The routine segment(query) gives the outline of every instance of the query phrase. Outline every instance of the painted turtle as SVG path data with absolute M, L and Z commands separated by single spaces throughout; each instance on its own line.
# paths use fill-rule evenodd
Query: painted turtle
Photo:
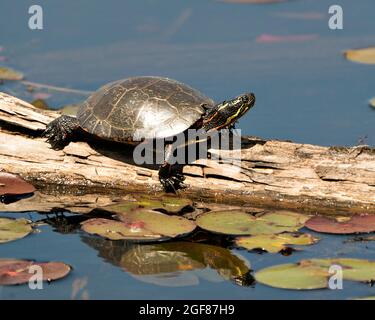
M 190 128 L 203 129 L 208 132 L 216 129 L 229 128 L 255 104 L 255 96 L 251 93 L 243 94 L 231 100 L 216 104 L 212 100 L 193 88 L 174 80 L 160 77 L 148 77 L 144 76 L 115 81 L 104 86 L 90 96 L 80 107 L 76 117 L 64 115 L 49 123 L 43 134 L 54 149 L 60 149 L 67 145 L 75 132 L 82 129 L 92 135 L 109 140 L 133 144 L 138 138 L 134 139 L 135 134 L 145 139 L 155 139 L 171 137 L 183 132 Z M 184 178 L 181 173 L 171 170 L 173 166 L 167 161 L 171 158 L 172 143 L 166 145 L 165 154 L 165 162 L 161 166 L 159 172 L 159 179 L 166 191 L 174 191 L 182 187 Z

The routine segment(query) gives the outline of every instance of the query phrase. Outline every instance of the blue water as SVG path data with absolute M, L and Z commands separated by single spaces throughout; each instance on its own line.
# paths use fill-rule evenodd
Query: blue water
M 213 0 L 161 0 L 113 1 L 1 0 L 0 5 L 0 56 L 7 57 L 0 64 L 23 72 L 27 80 L 51 85 L 91 91 L 110 81 L 137 75 L 157 75 L 170 77 L 187 83 L 218 101 L 232 97 L 246 91 L 254 91 L 257 98 L 256 107 L 240 120 L 239 126 L 244 134 L 324 145 L 354 145 L 360 143 L 375 145 L 375 111 L 369 107 L 367 101 L 375 95 L 375 66 L 357 64 L 344 60 L 342 52 L 347 49 L 375 45 L 375 20 L 373 16 L 375 5 L 373 0 L 336 0 L 344 8 L 344 30 L 331 31 L 328 27 L 328 7 L 333 4 L 330 0 L 303 0 L 271 5 L 232 4 Z M 74 270 L 68 278 L 45 286 L 44 290 L 29 290 L 27 286 L 0 287 L 0 298 L 106 298 L 110 299 L 155 298 L 237 298 L 241 299 L 274 298 L 349 298 L 359 296 L 374 295 L 374 288 L 358 283 L 344 283 L 344 290 L 321 290 L 304 293 L 274 289 L 258 284 L 253 287 L 242 287 L 222 279 L 212 268 L 187 272 L 181 281 L 187 285 L 179 287 L 162 286 L 142 281 L 114 264 L 98 256 L 98 251 L 83 242 L 81 233 L 64 234 L 53 232 L 51 226 L 42 226 L 42 232 L 14 242 L 0 245 L 0 257 L 30 258 L 41 260 L 60 260 L 72 265 Z M 254 270 L 280 263 L 293 262 L 306 257 L 348 256 L 375 259 L 374 242 L 342 244 L 347 237 L 324 236 L 320 243 L 289 256 L 249 253 L 232 249 L 232 253 L 241 255 Z M 44 11 L 44 29 L 39 31 L 28 30 L 28 7 L 33 4 L 41 4 Z M 52 92 L 46 102 L 53 108 L 82 101 L 85 95 Z M 313 39 L 306 41 L 285 41 L 278 43 L 260 43 L 255 40 L 264 33 L 277 36 L 314 35 Z M 33 97 L 21 83 L 5 83 L 0 89 L 32 102 Z M 72 286 L 83 285 L 77 295 L 72 296 Z M 1 216 L 28 216 L 20 213 L 2 213 Z M 310 13 L 313 19 L 304 19 L 299 15 Z M 34 220 L 42 217 L 36 213 L 30 213 Z

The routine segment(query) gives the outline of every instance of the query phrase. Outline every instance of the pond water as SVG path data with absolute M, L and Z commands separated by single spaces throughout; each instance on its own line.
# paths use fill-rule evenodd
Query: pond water
M 375 74 L 372 66 L 353 63 L 344 59 L 342 52 L 347 49 L 370 46 L 375 44 L 374 0 L 338 0 L 333 4 L 340 4 L 344 10 L 344 29 L 333 31 L 328 28 L 328 9 L 332 1 L 299 0 L 276 4 L 262 5 L 238 4 L 212 0 L 192 0 L 188 2 L 179 0 L 94 1 L 39 1 L 44 11 L 44 29 L 39 31 L 28 30 L 28 7 L 38 1 L 16 0 L 1 0 L 0 8 L 0 66 L 7 66 L 23 72 L 28 81 L 92 92 L 109 81 L 136 75 L 157 75 L 170 77 L 187 83 L 219 101 L 232 97 L 249 90 L 255 92 L 257 99 L 256 106 L 238 122 L 243 134 L 324 145 L 375 144 L 374 111 L 368 105 L 368 100 L 375 96 Z M 344 290 L 317 290 L 301 292 L 271 288 L 257 283 L 244 287 L 226 279 L 215 264 L 199 260 L 201 268 L 185 271 L 174 271 L 152 276 L 142 276 L 142 270 L 129 266 L 125 256 L 131 250 L 145 250 L 145 256 L 150 248 L 100 239 L 75 229 L 68 233 L 54 230 L 51 225 L 39 226 L 41 232 L 20 240 L 0 245 L 0 257 L 27 258 L 45 261 L 58 260 L 73 265 L 73 272 L 65 279 L 44 286 L 44 290 L 31 290 L 26 286 L 0 286 L 0 298 L 134 299 L 265 299 L 336 299 L 374 295 L 374 288 L 362 283 L 344 282 Z M 232 248 L 216 251 L 223 261 L 240 261 L 254 270 L 269 266 L 312 257 L 346 257 L 375 259 L 375 242 L 343 242 L 352 237 L 315 234 L 322 239 L 319 243 L 287 256 L 279 254 L 260 254 Z M 54 109 L 70 104 L 82 102 L 86 95 L 50 91 L 46 102 Z M 23 84 L 6 82 L 0 89 L 28 101 L 35 100 L 35 93 L 28 92 Z M 0 216 L 28 217 L 35 221 L 46 217 L 36 212 L 20 213 L 2 212 Z M 192 255 L 199 255 L 208 248 L 190 243 Z M 267 42 L 268 35 L 284 37 L 278 42 Z M 225 248 L 224 244 L 214 243 L 209 245 Z M 173 243 L 168 250 L 173 252 Z

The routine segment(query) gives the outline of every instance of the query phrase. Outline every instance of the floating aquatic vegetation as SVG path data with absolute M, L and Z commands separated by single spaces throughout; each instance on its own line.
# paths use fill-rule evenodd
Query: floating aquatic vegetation
M 49 107 L 45 100 L 41 99 L 37 99 L 31 102 L 31 104 L 35 107 L 39 109 L 46 110 L 50 109 L 49 108 Z
M 180 236 L 186 235 L 192 232 L 196 227 L 194 222 L 178 216 L 171 216 L 158 212 L 150 210 L 137 210 L 126 213 L 117 213 L 117 215 L 121 221 L 99 218 L 90 219 L 82 223 L 82 229 L 87 232 L 92 234 L 96 234 L 112 240 L 129 240 L 146 241 L 165 240 Z
M 240 210 L 227 210 L 225 211 L 215 211 L 204 213 L 198 216 L 196 220 L 197 225 L 203 229 L 213 232 L 231 235 L 248 235 L 271 234 L 276 234 L 284 232 L 294 232 L 303 227 L 305 222 L 308 218 L 307 216 L 288 211 L 268 212 L 260 215 L 254 216 Z
M 35 191 L 35 187 L 33 186 L 29 183 L 24 180 L 20 177 L 16 175 L 4 172 L 0 172 L 0 196 L 5 195 L 19 195 L 24 194 L 31 193 Z
M 21 73 L 10 68 L 2 67 L 0 67 L 0 80 L 16 81 L 21 80 L 23 79 L 24 75 Z
M 59 111 L 61 114 L 66 115 L 75 116 L 77 113 L 80 106 L 80 104 L 71 104 L 69 105 L 63 106 Z
M 309 234 L 305 234 L 299 233 L 296 234 L 290 233 L 277 234 L 279 235 L 271 234 L 264 234 L 253 236 L 249 236 L 239 237 L 235 239 L 235 244 L 248 250 L 259 249 L 266 251 L 270 253 L 276 253 L 288 249 L 288 245 L 310 245 L 316 243 L 318 239 Z
M 0 259 L 0 285 L 15 285 L 19 284 L 28 283 L 31 277 L 34 276 L 34 272 L 29 271 L 37 270 L 34 266 L 39 266 L 42 270 L 42 276 L 43 281 L 51 281 L 59 279 L 64 277 L 68 275 L 72 268 L 68 265 L 60 262 L 36 262 L 27 260 L 5 259 Z
M 52 95 L 48 93 L 42 92 L 38 92 L 33 94 L 33 98 L 37 100 L 44 100 L 49 99 Z
M 344 54 L 345 58 L 351 61 L 364 64 L 375 64 L 375 47 L 371 47 L 367 48 L 349 50 L 345 51 Z
M 153 210 L 160 209 L 166 212 L 173 213 L 177 213 L 188 207 L 192 206 L 193 202 L 189 199 L 185 198 L 181 198 L 173 196 L 164 196 L 156 198 L 142 196 L 135 200 L 137 201 L 131 201 L 123 202 L 105 207 L 101 209 L 118 213 L 126 213 L 132 210 L 140 208 L 152 209 Z
M 32 225 L 30 221 L 25 219 L 14 219 L 2 217 L 0 217 L 0 243 L 3 243 L 23 238 L 29 234 L 33 231 Z
M 305 226 L 310 229 L 315 231 L 324 233 L 341 234 L 366 233 L 375 231 L 375 215 L 355 215 L 352 217 L 345 217 L 339 221 L 337 219 L 318 216 L 313 217 L 306 222 Z
M 289 42 L 298 42 L 309 41 L 318 38 L 317 34 L 296 35 L 287 35 L 283 36 L 277 35 L 262 34 L 256 38 L 256 42 L 264 43 L 268 43 Z
M 274 287 L 286 289 L 292 289 L 301 290 L 327 288 L 328 286 L 329 278 L 334 274 L 329 272 L 330 266 L 341 266 L 343 273 L 343 279 L 347 280 L 365 282 L 371 282 L 375 277 L 375 261 L 345 258 L 339 259 L 318 259 L 302 260 L 295 264 L 285 264 L 269 267 L 256 272 L 255 279 L 260 283 Z
M 370 99 L 369 103 L 371 107 L 375 108 L 375 97 L 371 99 Z

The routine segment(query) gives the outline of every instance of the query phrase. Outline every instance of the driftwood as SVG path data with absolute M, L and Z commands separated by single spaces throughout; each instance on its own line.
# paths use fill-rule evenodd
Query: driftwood
M 345 212 L 362 213 L 375 213 L 375 149 L 367 146 L 347 147 L 326 147 L 282 141 L 267 141 L 252 137 L 247 137 L 242 140 L 240 168 L 236 168 L 234 164 L 222 163 L 212 160 L 204 162 L 198 161 L 185 167 L 186 182 L 190 187 L 179 193 L 202 201 L 216 201 L 220 202 L 273 207 L 333 213 Z M 46 124 L 58 116 L 59 112 L 36 109 L 26 102 L 0 92 L 0 170 L 18 174 L 35 185 L 39 190 L 35 196 L 9 205 L 1 205 L 0 210 L 19 211 L 33 210 L 48 211 L 53 208 L 62 208 L 80 212 L 109 203 L 114 196 L 121 199 L 131 192 L 161 192 L 157 170 L 135 165 L 132 160 L 132 152 L 128 146 L 111 143 L 72 142 L 64 150 L 54 151 L 40 136 Z M 230 157 L 229 151 L 211 150 L 223 157 Z

